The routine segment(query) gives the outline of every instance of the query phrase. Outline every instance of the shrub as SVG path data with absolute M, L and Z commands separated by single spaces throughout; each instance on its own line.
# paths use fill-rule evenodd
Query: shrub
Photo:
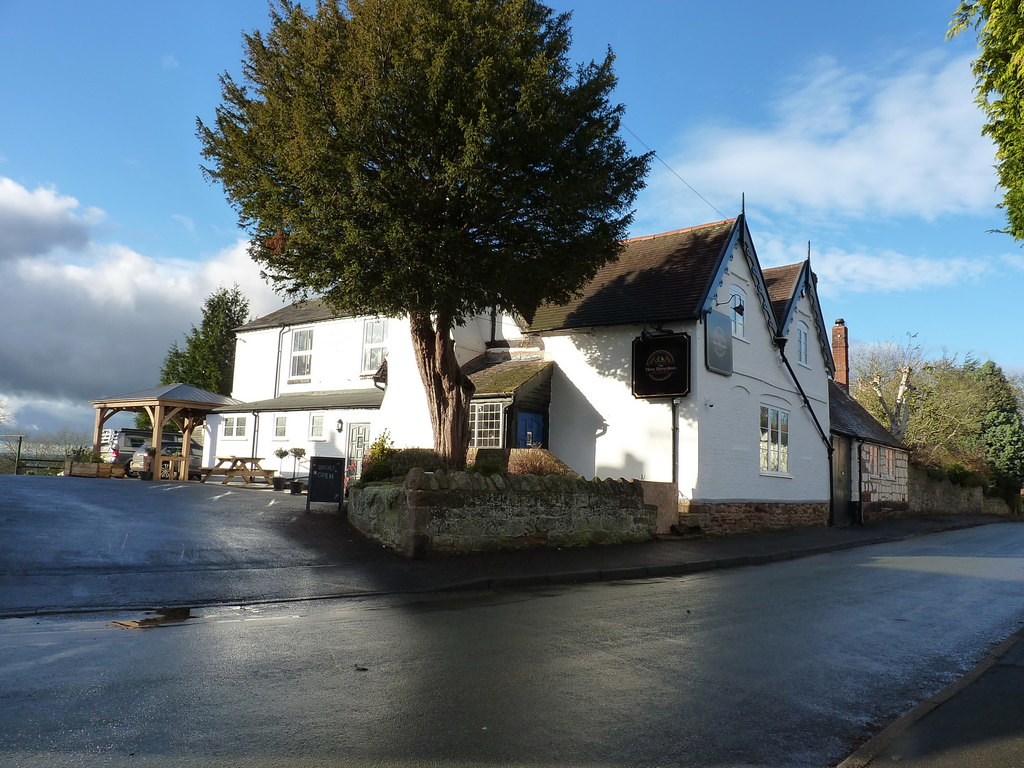
M 396 451 L 390 459 L 390 465 L 393 477 L 404 477 L 412 467 L 418 467 L 428 471 L 435 471 L 441 467 L 440 459 L 434 449 L 420 448 L 409 448 Z
M 388 463 L 396 451 L 388 430 L 384 430 L 371 443 L 364 455 L 361 475 L 364 480 L 368 474 L 377 479 L 383 479 L 390 477 Z
M 433 449 L 419 448 L 396 449 L 386 430 L 372 443 L 365 456 L 360 481 L 364 483 L 375 482 L 405 476 L 412 467 L 418 467 L 428 471 L 435 471 L 441 466 L 439 457 Z
M 72 461 L 79 462 L 86 462 L 97 463 L 103 461 L 99 453 L 93 450 L 91 446 L 82 446 L 71 449 L 69 457 Z
M 511 451 L 508 466 L 508 473 L 519 475 L 525 474 L 542 475 L 550 475 L 554 474 L 572 477 L 579 477 L 579 475 L 552 453 L 546 449 L 532 448 L 530 449 L 515 449 Z
M 501 474 L 505 472 L 505 466 L 503 461 L 495 457 L 486 457 L 477 460 L 467 466 L 467 471 L 487 475 Z
M 985 479 L 980 473 L 969 468 L 958 462 L 949 465 L 946 469 L 946 475 L 951 482 L 956 483 L 964 487 L 976 487 L 985 485 Z

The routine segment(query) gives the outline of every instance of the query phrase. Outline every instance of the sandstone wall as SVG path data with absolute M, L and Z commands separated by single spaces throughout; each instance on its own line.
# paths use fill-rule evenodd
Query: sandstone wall
M 349 519 L 358 530 L 390 549 L 412 558 L 430 552 L 465 552 L 552 546 L 580 546 L 644 541 L 654 537 L 658 508 L 644 503 L 644 491 L 639 481 L 613 480 L 585 480 L 553 475 L 485 475 L 462 472 L 428 472 L 413 468 L 402 485 L 369 486 L 351 489 L 349 504 Z
M 748 502 L 716 503 L 688 502 L 680 505 L 680 525 L 683 530 L 699 531 L 710 536 L 720 536 L 828 525 L 828 504 L 823 502 Z

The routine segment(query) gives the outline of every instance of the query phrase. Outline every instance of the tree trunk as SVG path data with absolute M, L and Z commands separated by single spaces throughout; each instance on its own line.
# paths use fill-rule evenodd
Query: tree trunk
M 410 317 L 411 334 L 418 367 L 427 397 L 434 437 L 434 448 L 446 470 L 464 469 L 470 439 L 469 406 L 474 390 L 472 382 L 462 372 L 456 360 L 454 340 L 451 335 L 451 319 L 440 315 L 433 323 L 429 315 L 414 312 Z

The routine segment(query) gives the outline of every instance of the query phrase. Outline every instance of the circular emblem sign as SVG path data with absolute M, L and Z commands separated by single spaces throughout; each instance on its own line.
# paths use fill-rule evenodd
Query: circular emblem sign
M 664 381 L 676 372 L 676 366 L 675 359 L 671 353 L 665 350 L 656 350 L 648 356 L 645 366 L 645 372 L 650 379 L 654 381 Z
M 727 335 L 723 328 L 716 327 L 710 330 L 711 342 L 711 348 L 717 357 L 724 357 L 728 351 L 729 348 Z

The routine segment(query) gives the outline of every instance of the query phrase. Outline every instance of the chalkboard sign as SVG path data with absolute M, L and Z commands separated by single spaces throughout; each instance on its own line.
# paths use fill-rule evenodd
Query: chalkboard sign
M 310 502 L 321 502 L 338 503 L 340 513 L 344 492 L 345 468 L 346 458 L 334 457 L 321 457 L 315 456 L 310 459 L 309 479 L 306 508 L 308 512 Z

